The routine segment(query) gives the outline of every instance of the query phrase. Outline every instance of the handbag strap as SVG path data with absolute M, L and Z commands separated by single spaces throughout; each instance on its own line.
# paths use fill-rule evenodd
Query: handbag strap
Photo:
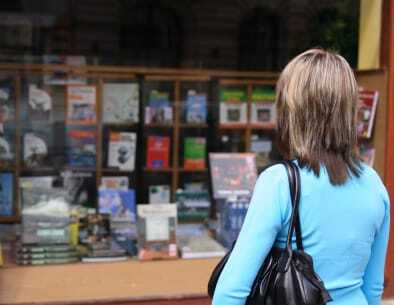
M 297 249 L 301 251 L 304 250 L 303 245 L 302 238 L 302 234 L 299 215 L 299 204 L 300 200 L 301 186 L 300 182 L 301 182 L 299 170 L 297 166 L 293 162 L 289 161 L 284 161 L 282 162 L 286 169 L 288 177 L 290 190 L 290 194 L 292 205 L 292 211 L 289 228 L 286 245 L 287 249 L 292 249 L 292 237 L 295 230 L 296 238 Z

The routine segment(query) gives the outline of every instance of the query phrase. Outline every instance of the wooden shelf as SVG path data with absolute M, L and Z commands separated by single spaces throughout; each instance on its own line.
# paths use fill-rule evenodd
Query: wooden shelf
M 181 172 L 187 173 L 202 172 L 207 172 L 208 170 L 207 168 L 199 169 L 193 169 L 183 168 L 179 168 L 178 171 Z
M 107 122 L 102 122 L 103 127 L 104 126 L 115 127 L 120 127 L 137 128 L 139 125 L 139 123 L 123 123 Z
M 144 167 L 144 171 L 146 172 L 153 173 L 170 173 L 174 171 L 174 169 L 169 167 L 170 168 L 152 168 Z
M 204 123 L 180 123 L 179 126 L 181 128 L 187 129 L 188 128 L 207 128 L 209 127 L 208 124 Z
M 221 124 L 217 127 L 221 130 L 231 130 L 235 129 L 240 130 L 246 130 L 248 128 L 248 124 Z
M 167 129 L 173 128 L 173 123 L 171 124 L 167 124 L 153 123 L 149 123 L 151 124 L 146 124 L 145 123 L 144 128 L 169 128 Z
M 100 170 L 104 173 L 115 173 L 124 174 L 133 173 L 136 171 L 132 170 L 124 170 L 116 168 L 103 168 Z
M 254 123 L 249 125 L 251 129 L 256 130 L 275 130 L 276 126 L 276 124 L 274 123 Z

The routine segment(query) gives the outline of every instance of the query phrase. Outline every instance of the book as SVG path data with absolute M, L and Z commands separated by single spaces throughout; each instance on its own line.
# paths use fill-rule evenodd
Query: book
M 154 204 L 169 203 L 170 201 L 170 185 L 153 185 L 149 186 L 149 202 L 150 204 Z
M 276 114 L 275 97 L 276 99 L 275 86 L 273 85 L 268 85 L 258 88 L 254 88 L 252 92 L 251 101 L 251 115 L 250 122 L 256 124 L 275 124 L 276 120 Z
M 15 116 L 15 94 L 14 79 L 10 78 L 7 78 L 0 81 L 0 123 L 12 122 L 14 120 Z
M 13 216 L 15 211 L 14 206 L 14 178 L 12 173 L 6 173 L 2 172 L 1 174 L 0 172 L 0 217 L 9 217 Z
M 14 153 L 13 148 L 14 148 L 12 144 L 13 143 L 13 139 L 11 138 L 15 135 L 4 132 L 4 127 L 1 122 L 0 125 L 0 161 L 4 162 L 4 163 L 12 161 L 14 158 Z
M 22 259 L 17 261 L 17 264 L 22 265 L 33 265 L 31 266 L 38 265 L 48 265 L 63 264 L 74 263 L 79 261 L 79 257 L 69 257 L 67 258 L 54 258 L 34 259 Z
M 103 86 L 103 123 L 114 123 L 118 124 L 129 123 L 139 123 L 139 85 L 136 83 L 105 83 Z
M 127 190 L 129 186 L 129 178 L 126 176 L 105 176 L 101 178 L 101 182 L 100 189 L 108 189 L 123 190 Z
M 123 255 L 125 256 L 118 256 L 100 257 L 82 257 L 81 260 L 84 263 L 95 263 L 112 262 L 127 261 L 127 256 Z
M 90 249 L 98 250 L 99 249 L 107 249 L 110 245 L 111 241 L 110 220 L 110 214 L 103 214 L 95 213 L 94 208 L 85 215 L 80 218 L 79 225 L 79 243 Z
M 266 166 L 270 163 L 271 159 L 270 156 L 272 149 L 272 142 L 270 139 L 266 138 L 259 137 L 258 135 L 252 135 L 251 140 L 251 147 L 250 151 L 256 154 L 256 164 L 257 168 L 261 168 Z
M 359 153 L 360 157 L 364 163 L 365 162 L 368 166 L 373 167 L 374 165 L 375 155 L 376 149 L 372 147 L 368 147 L 367 145 L 360 145 L 359 149 Z
M 359 96 L 357 108 L 357 131 L 358 137 L 363 138 L 371 138 L 372 132 L 377 105 L 379 97 L 379 91 L 368 90 L 363 88 L 359 88 Z
M 49 155 L 48 146 L 47 141 L 48 143 L 48 135 L 44 132 L 40 132 L 36 131 L 34 132 L 28 132 L 23 135 L 23 160 L 26 166 L 31 167 L 35 167 L 44 165 L 48 165 L 48 159 Z
M 86 84 L 86 78 L 81 76 L 74 75 L 70 76 L 66 71 L 62 70 L 57 70 L 50 74 L 44 74 L 44 84 L 49 85 L 65 85 L 78 84 L 82 85 Z M 80 56 L 72 55 L 74 56 L 66 55 L 52 55 L 43 55 L 43 60 L 44 64 L 48 64 L 67 65 L 77 67 L 86 66 L 86 59 L 84 56 Z
M 147 143 L 147 162 L 146 166 L 149 168 L 168 168 L 169 166 L 170 141 L 170 138 L 166 136 L 148 136 Z
M 173 121 L 173 111 L 172 106 L 169 99 L 169 93 L 161 91 L 156 90 L 152 90 L 149 94 L 148 106 L 145 109 L 145 124 L 171 124 Z
M 144 205 L 142 204 L 137 206 L 138 242 L 138 258 L 142 260 L 169 259 L 177 258 L 178 254 L 176 239 L 177 213 L 177 208 L 176 204 Z
M 135 158 L 136 148 L 137 134 L 133 132 L 110 132 L 109 136 L 108 159 L 108 166 L 111 167 L 117 168 L 120 170 L 124 170 L 133 171 L 135 168 Z
M 78 125 L 90 125 L 95 124 L 97 119 L 96 106 L 96 86 L 74 85 L 68 85 L 67 88 L 67 124 Z
M 245 90 L 239 89 L 232 89 L 226 88 L 228 89 L 220 89 L 220 111 L 219 116 L 220 124 L 243 124 L 247 123 L 247 94 Z
M 204 169 L 205 167 L 206 144 L 206 139 L 202 137 L 186 137 L 184 140 L 184 169 Z
M 77 167 L 94 167 L 96 164 L 96 129 L 81 129 L 69 128 L 67 131 L 67 142 L 68 140 L 67 150 L 68 162 L 70 166 Z
M 207 117 L 207 97 L 206 93 L 198 93 L 194 90 L 188 90 L 186 99 L 185 108 L 185 117 L 187 123 L 206 123 Z
M 243 196 L 251 195 L 253 189 L 257 178 L 257 174 L 255 156 L 253 153 L 209 153 L 211 178 L 213 191 L 213 196 L 215 199 L 238 195 L 245 195 Z
M 109 214 L 111 222 L 124 222 L 132 224 L 136 224 L 136 210 L 135 195 L 135 191 L 131 189 L 129 190 L 101 189 L 103 190 L 99 190 L 99 213 L 104 214 Z
M 178 237 L 178 243 L 180 250 L 182 259 L 212 258 L 215 257 L 222 257 L 226 254 L 227 250 L 220 244 L 215 240 L 207 234 L 192 236 L 184 236 Z
M 210 213 L 210 197 L 208 191 L 190 191 L 178 190 L 176 193 L 176 198 L 178 218 L 179 222 L 204 222 L 208 220 Z
M 72 170 L 65 170 L 60 173 L 60 177 L 58 179 L 58 185 L 64 189 L 66 193 L 66 200 L 74 207 L 95 207 L 97 200 L 97 196 L 96 177 L 93 172 Z
M 50 93 L 42 88 L 38 88 L 36 84 L 30 84 L 28 91 L 28 108 L 29 118 L 34 121 L 49 121 L 51 116 L 52 104 L 52 98 Z

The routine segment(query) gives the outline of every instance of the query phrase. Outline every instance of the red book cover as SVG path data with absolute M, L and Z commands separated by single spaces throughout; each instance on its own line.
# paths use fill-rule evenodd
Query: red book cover
M 147 147 L 147 168 L 168 168 L 169 166 L 170 137 L 154 136 L 149 136 L 147 142 L 148 140 Z
M 374 121 L 379 94 L 378 91 L 367 90 L 360 87 L 359 92 L 359 97 L 357 111 L 357 119 L 358 117 L 357 125 L 357 129 L 358 137 L 363 138 L 370 138 L 372 134 L 372 130 Z

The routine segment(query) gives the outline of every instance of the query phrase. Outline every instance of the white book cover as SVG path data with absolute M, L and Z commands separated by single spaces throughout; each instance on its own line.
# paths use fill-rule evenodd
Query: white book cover
M 246 124 L 247 122 L 247 103 L 245 102 L 233 102 L 235 103 L 227 102 L 221 102 L 220 105 L 220 123 L 223 124 Z
M 108 156 L 108 166 L 117 168 L 120 170 L 124 170 L 133 171 L 135 167 L 135 156 L 137 135 L 133 132 L 111 132 L 110 137 L 108 149 L 109 149 Z
M 151 185 L 153 186 L 149 186 L 149 203 L 152 204 L 161 204 L 165 203 L 165 204 L 170 202 L 170 186 L 168 185 Z
M 103 123 L 139 123 L 139 85 L 135 83 L 108 83 L 103 85 Z

